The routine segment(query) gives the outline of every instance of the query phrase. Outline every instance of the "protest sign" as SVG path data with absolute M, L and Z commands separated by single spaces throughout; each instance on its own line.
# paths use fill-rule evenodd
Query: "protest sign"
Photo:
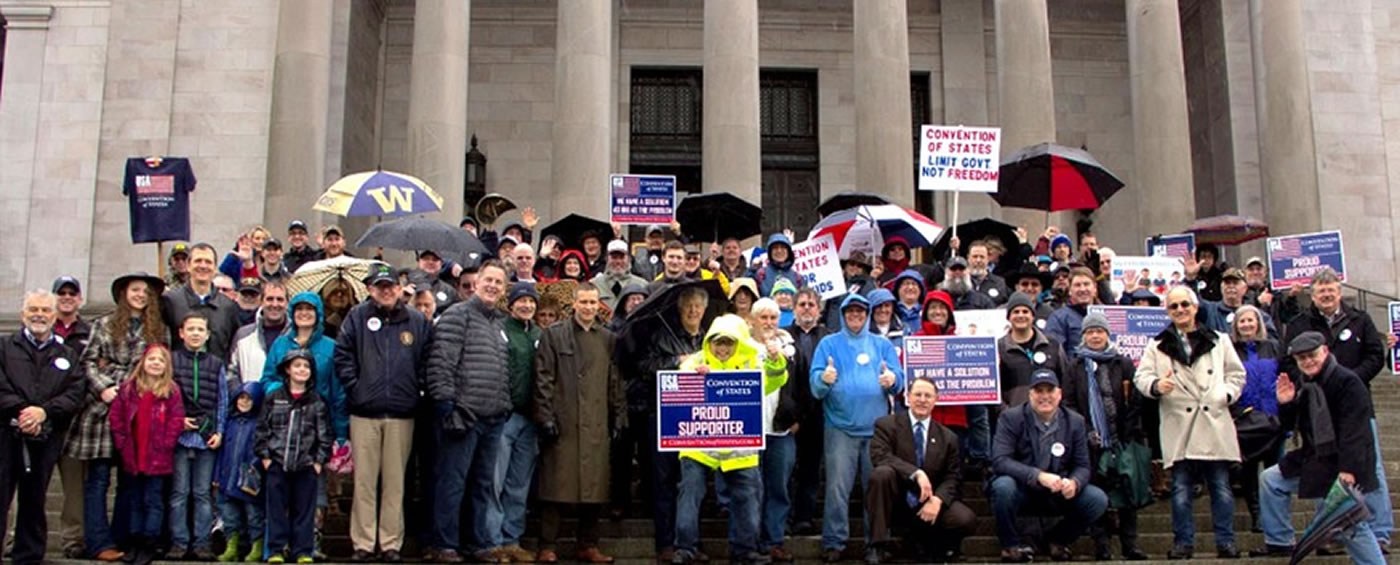
M 955 313 L 956 326 L 955 331 L 956 336 L 987 336 L 996 339 L 1006 334 L 1009 329 L 1009 323 L 1005 309 L 981 309 L 977 310 L 960 310 Z
M 846 285 L 832 234 L 826 234 L 791 246 L 794 258 L 793 268 L 804 277 L 804 285 L 820 293 L 823 300 L 846 295 Z
M 1390 302 L 1388 306 L 1390 333 L 1400 336 L 1400 302 Z M 1397 343 L 1397 347 L 1391 349 L 1390 355 L 1392 368 L 1392 374 L 1396 374 L 1400 375 L 1400 343 Z
M 938 385 L 938 405 L 1000 404 L 1001 397 L 998 356 L 996 338 L 983 336 L 973 337 L 938 336 L 905 336 L 903 340 L 906 384 L 916 378 L 931 377 Z
M 1161 235 L 1154 237 L 1150 237 L 1145 240 L 1145 247 L 1146 255 L 1150 257 L 1174 257 L 1184 259 L 1195 254 L 1195 234 L 1176 234 L 1174 235 Z
M 1132 359 L 1135 365 L 1139 362 L 1143 355 L 1148 342 L 1172 323 L 1164 308 L 1149 307 L 1090 305 L 1088 312 L 1099 312 L 1107 318 L 1110 332 L 1113 342 L 1120 353 Z
M 705 375 L 690 371 L 658 371 L 658 450 L 663 451 L 676 451 L 694 449 L 762 449 L 765 445 L 763 426 L 763 376 L 761 371 L 712 371 Z
M 612 223 L 625 224 L 668 224 L 673 220 L 676 201 L 676 180 L 675 176 L 612 174 L 610 178 L 610 217 Z
M 1110 286 L 1116 297 L 1145 287 L 1163 300 L 1171 288 L 1185 283 L 1185 270 L 1181 259 L 1176 257 L 1157 257 L 1123 256 L 1113 258 Z
M 918 189 L 922 191 L 961 191 L 995 193 L 998 186 L 1000 159 L 1001 129 L 994 127 L 975 127 L 924 125 L 921 131 L 918 171 Z
M 1341 231 L 1331 231 L 1269 238 L 1267 246 L 1272 290 L 1281 290 L 1289 288 L 1295 284 L 1309 284 L 1313 275 L 1325 268 L 1329 267 L 1336 272 L 1341 281 L 1346 282 L 1342 236 Z

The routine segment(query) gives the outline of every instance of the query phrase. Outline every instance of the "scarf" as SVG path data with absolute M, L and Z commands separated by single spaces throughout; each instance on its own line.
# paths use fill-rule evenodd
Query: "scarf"
M 1075 349 L 1075 355 L 1084 365 L 1090 388 L 1088 399 L 1090 418 L 1093 428 L 1088 441 L 1101 448 L 1113 445 L 1112 422 L 1116 421 L 1116 404 L 1113 400 L 1115 392 L 1114 386 L 1107 371 L 1098 371 L 1101 365 L 1111 361 L 1117 357 L 1116 346 L 1111 341 L 1105 350 L 1097 351 L 1081 345 Z
M 1336 436 L 1326 398 L 1321 386 L 1317 381 L 1305 379 L 1298 388 L 1298 393 L 1306 404 L 1311 430 L 1312 447 L 1315 456 L 1321 458 L 1337 454 Z M 1319 377 L 1324 377 L 1330 374 L 1337 362 L 1334 357 L 1329 357 L 1327 363 Z

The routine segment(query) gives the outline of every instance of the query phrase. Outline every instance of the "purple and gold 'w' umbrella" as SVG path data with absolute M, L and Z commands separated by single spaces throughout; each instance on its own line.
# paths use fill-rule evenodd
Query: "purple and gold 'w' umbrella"
M 377 170 L 352 174 L 344 177 L 332 184 L 318 199 L 312 209 L 346 217 L 373 216 L 402 216 L 441 211 L 443 198 L 422 180 L 410 175 L 389 171 Z

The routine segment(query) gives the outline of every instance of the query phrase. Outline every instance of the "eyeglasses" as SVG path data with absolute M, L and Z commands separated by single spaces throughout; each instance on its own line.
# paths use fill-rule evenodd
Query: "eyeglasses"
M 1179 301 L 1181 302 L 1169 303 L 1167 307 L 1169 311 L 1174 311 L 1180 309 L 1186 309 L 1194 305 L 1189 301 Z

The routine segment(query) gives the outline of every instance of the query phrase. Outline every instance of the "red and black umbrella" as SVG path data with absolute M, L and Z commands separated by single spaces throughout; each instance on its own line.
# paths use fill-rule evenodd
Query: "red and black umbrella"
M 1051 212 L 1067 210 L 1092 210 L 1098 208 L 1125 184 L 1086 151 L 1049 143 L 1042 143 L 1019 150 L 1002 161 L 997 192 L 993 197 L 1001 206 L 1036 209 Z

